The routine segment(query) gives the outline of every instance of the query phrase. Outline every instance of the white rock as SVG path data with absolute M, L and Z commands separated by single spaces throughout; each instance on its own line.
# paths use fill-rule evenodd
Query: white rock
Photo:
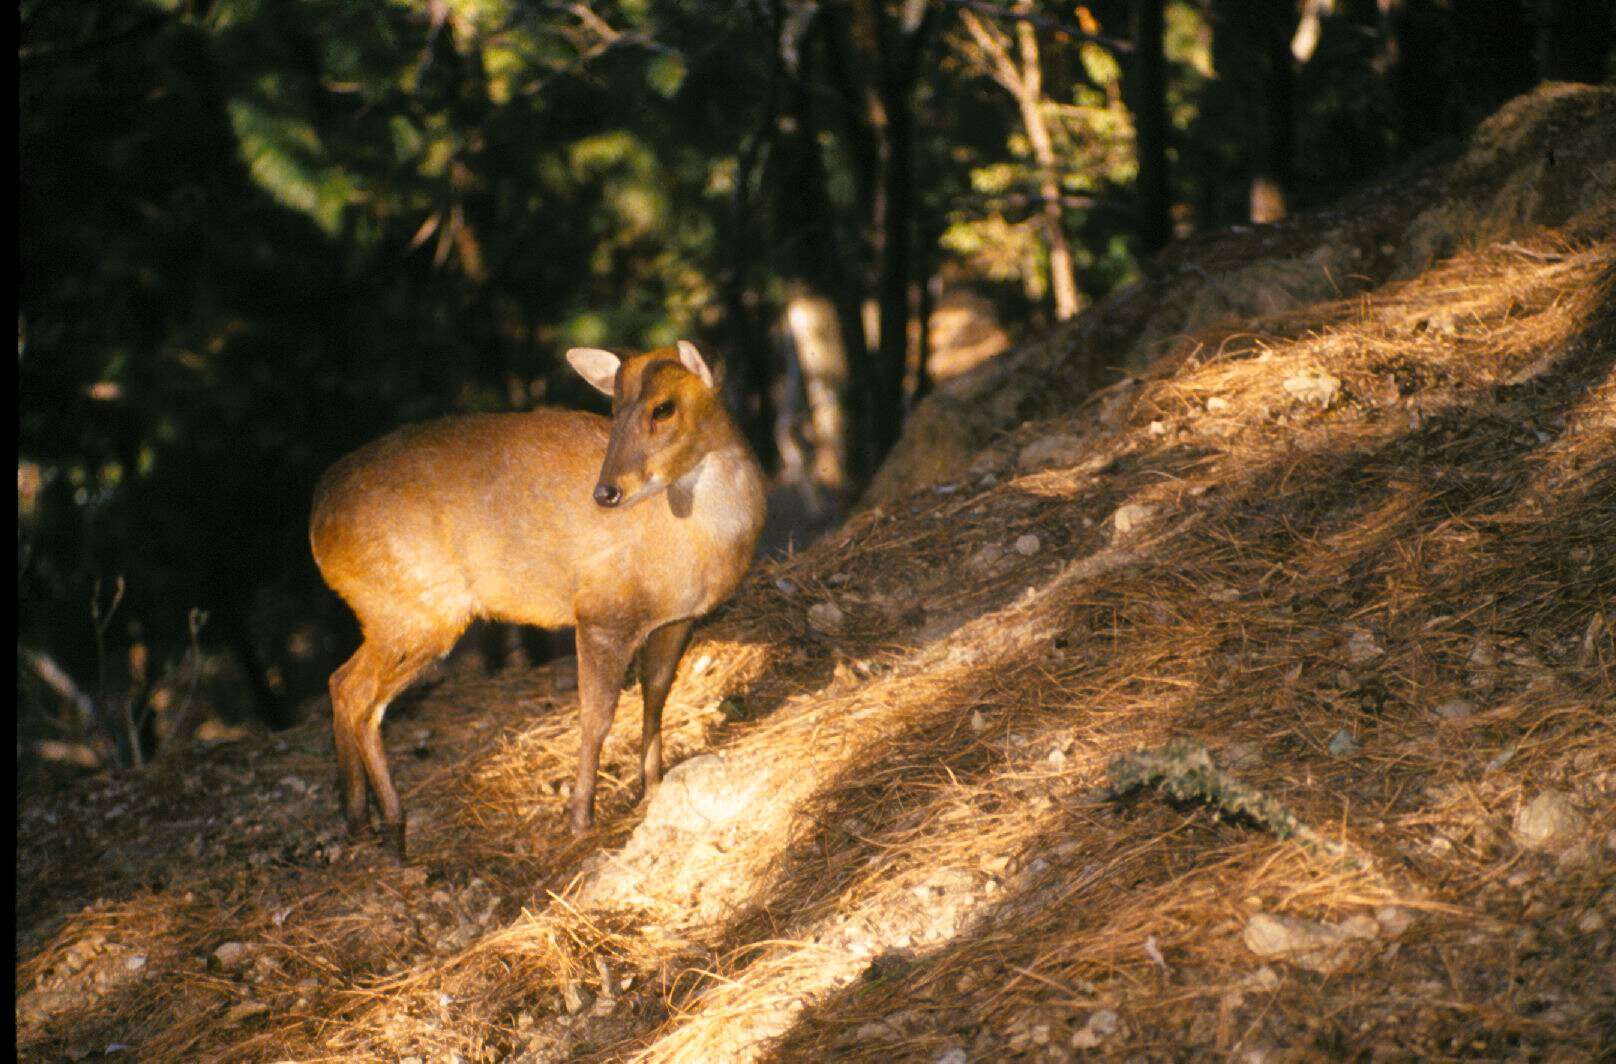
M 1436 707 L 1435 711 L 1438 716 L 1451 720 L 1458 720 L 1467 718 L 1473 715 L 1476 709 L 1474 703 L 1463 699 L 1454 698 L 1446 701 Z
M 1347 652 L 1349 662 L 1356 664 L 1370 660 L 1383 654 L 1384 650 L 1376 641 L 1372 633 L 1360 629 L 1352 632 L 1347 641 Z
M 1029 533 L 1021 536 L 1015 541 L 1014 546 L 1015 551 L 1024 556 L 1032 556 L 1039 551 L 1041 544 L 1037 536 Z
M 842 610 L 832 602 L 820 602 L 810 607 L 807 612 L 809 624 L 815 629 L 827 634 L 838 634 L 845 624 L 845 616 Z
M 1090 1015 L 1084 1026 L 1072 1036 L 1070 1043 L 1073 1048 L 1083 1049 L 1098 1047 L 1104 1038 L 1116 1032 L 1119 1026 L 1119 1019 L 1114 1011 L 1107 1009 L 1099 1009 Z
M 1540 793 L 1520 809 L 1514 820 L 1514 830 L 1524 845 L 1533 848 L 1550 848 L 1567 841 L 1582 830 L 1587 818 L 1564 793 L 1550 790 Z
M 1382 933 L 1389 937 L 1396 937 L 1401 935 L 1413 921 L 1414 913 L 1409 909 L 1389 905 L 1378 908 L 1375 913 L 1375 919 Z
M 1327 974 L 1339 968 L 1345 959 L 1344 946 L 1354 938 L 1362 937 L 1368 926 L 1355 926 L 1351 931 L 1329 924 L 1276 914 L 1256 913 L 1249 919 L 1243 934 L 1243 940 L 1248 949 L 1259 956 L 1279 958 L 1307 969 Z
M 238 967 L 245 963 L 250 957 L 251 949 L 247 944 L 237 941 L 231 941 L 221 945 L 213 951 L 212 958 L 221 968 L 232 969 Z
M 1228 410 L 1231 404 L 1221 396 L 1214 396 L 1207 399 L 1205 406 L 1208 412 L 1220 412 Z
M 1341 383 L 1339 379 L 1327 373 L 1301 374 L 1286 378 L 1282 384 L 1285 391 L 1300 401 L 1327 408 L 1339 392 Z
M 668 772 L 648 803 L 642 828 L 651 832 L 666 830 L 701 832 L 736 821 L 744 816 L 770 784 L 762 774 L 735 769 L 719 755 L 707 753 L 683 761 Z
M 1113 515 L 1112 522 L 1117 536 L 1128 536 L 1146 524 L 1155 512 L 1155 507 L 1145 504 L 1130 503 L 1119 507 Z
M 934 1064 L 968 1064 L 968 1055 L 962 1047 L 952 1046 L 939 1053 L 934 1059 Z

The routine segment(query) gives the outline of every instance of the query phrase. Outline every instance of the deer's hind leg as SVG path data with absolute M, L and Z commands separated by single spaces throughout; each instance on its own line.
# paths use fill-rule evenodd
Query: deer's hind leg
M 367 638 L 353 656 L 333 674 L 330 683 L 335 743 L 339 761 L 345 818 L 350 833 L 362 833 L 368 824 L 367 793 L 374 798 L 380 813 L 384 835 L 400 857 L 404 857 L 405 818 L 391 777 L 381 739 L 381 723 L 388 704 L 413 681 L 427 665 L 441 655 L 454 640 L 434 640 L 425 645 L 398 646 Z

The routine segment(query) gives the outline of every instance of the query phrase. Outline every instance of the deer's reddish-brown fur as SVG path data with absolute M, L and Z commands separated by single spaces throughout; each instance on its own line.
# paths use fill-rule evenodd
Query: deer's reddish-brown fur
M 764 517 L 764 483 L 755 459 L 723 407 L 706 364 L 692 344 L 624 359 L 597 349 L 573 349 L 567 357 L 584 377 L 613 398 L 613 418 L 546 408 L 523 414 L 461 416 L 405 427 L 346 456 L 327 472 L 316 489 L 310 531 L 312 551 L 325 581 L 350 605 L 362 628 L 363 645 L 330 679 L 345 816 L 353 831 L 367 824 L 367 791 L 400 854 L 404 848 L 404 814 L 388 769 L 379 730 L 386 707 L 430 662 L 448 652 L 469 623 L 479 617 L 546 627 L 576 626 L 583 741 L 570 812 L 575 833 L 591 824 L 598 760 L 631 655 L 639 650 L 644 707 L 641 777 L 648 794 L 661 773 L 660 714 L 693 621 L 731 594 L 749 566 Z

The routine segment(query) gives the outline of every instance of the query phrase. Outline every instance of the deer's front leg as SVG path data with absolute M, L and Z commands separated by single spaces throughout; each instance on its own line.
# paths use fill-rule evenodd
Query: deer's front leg
M 578 768 L 571 803 L 571 828 L 574 835 L 581 835 L 592 825 L 595 787 L 601 751 L 613 719 L 628 662 L 633 652 L 633 633 L 612 626 L 589 623 L 580 618 L 576 634 L 581 715 L 581 743 Z

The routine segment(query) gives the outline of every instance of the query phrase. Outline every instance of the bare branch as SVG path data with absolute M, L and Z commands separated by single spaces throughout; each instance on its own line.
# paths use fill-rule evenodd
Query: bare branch
M 941 0 L 963 11 L 969 10 L 979 12 L 992 18 L 1026 23 L 1073 40 L 1093 43 L 1118 55 L 1132 54 L 1133 46 L 1129 41 L 1107 35 L 1088 33 L 1080 26 L 1047 16 L 1030 12 L 1014 11 L 999 6 L 987 0 Z
M 960 19 L 985 57 L 986 72 L 1014 97 L 1019 99 L 1024 91 L 1022 74 L 1009 53 L 1006 39 L 997 28 L 991 27 L 970 10 L 961 10 Z

